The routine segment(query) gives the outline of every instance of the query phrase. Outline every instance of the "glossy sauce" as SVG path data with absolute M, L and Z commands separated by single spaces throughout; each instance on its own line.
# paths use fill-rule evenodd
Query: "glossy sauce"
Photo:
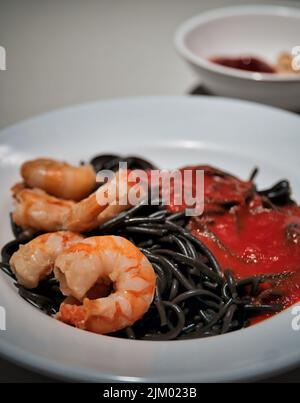
M 217 172 L 213 176 L 213 168 L 206 166 L 205 181 L 205 214 L 199 217 L 191 218 L 189 225 L 191 233 L 206 244 L 218 260 L 223 270 L 229 268 L 241 279 L 255 275 L 266 274 L 283 273 L 283 277 L 270 285 L 282 294 L 276 302 L 280 302 L 286 308 L 300 300 L 300 209 L 297 205 L 293 204 L 284 207 L 266 208 L 262 198 L 254 191 L 252 182 L 245 182 L 229 175 L 221 177 Z M 226 210 L 211 208 L 221 201 L 226 201 L 234 204 Z M 187 206 L 171 206 L 172 211 L 179 211 Z M 263 319 L 268 315 L 261 315 L 256 321 Z M 288 272 L 292 272 L 289 276 L 284 276 Z
M 261 208 L 252 210 L 247 206 L 241 206 L 232 209 L 229 213 L 209 219 L 192 219 L 190 224 L 191 232 L 205 243 L 215 255 L 223 268 L 231 268 L 238 278 L 244 278 L 259 274 L 267 274 L 292 272 L 293 274 L 280 281 L 276 286 L 284 292 L 281 301 L 285 308 L 300 300 L 300 207 L 281 208 L 277 211 Z
M 210 58 L 211 62 L 224 66 L 236 69 L 254 72 L 267 73 L 275 74 L 277 72 L 276 69 L 261 59 L 257 57 L 245 55 L 245 56 L 232 57 L 226 56 L 219 56 Z

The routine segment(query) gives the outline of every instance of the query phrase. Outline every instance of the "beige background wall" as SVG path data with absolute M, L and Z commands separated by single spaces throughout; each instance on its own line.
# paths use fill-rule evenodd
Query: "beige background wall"
M 179 58 L 173 47 L 173 34 L 176 27 L 183 20 L 204 10 L 224 5 L 251 2 L 250 0 L 80 0 L 0 0 L 0 45 L 5 46 L 7 50 L 7 72 L 0 71 L 0 128 L 41 112 L 71 104 L 95 100 L 102 98 L 151 94 L 180 94 L 186 92 L 197 81 L 192 73 Z M 271 3 L 271 0 L 256 0 L 256 2 Z

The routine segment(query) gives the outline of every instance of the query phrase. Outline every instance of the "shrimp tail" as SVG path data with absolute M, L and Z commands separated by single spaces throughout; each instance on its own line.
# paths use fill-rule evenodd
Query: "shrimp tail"
M 83 306 L 79 305 L 75 303 L 69 303 L 72 301 L 66 301 L 61 304 L 60 310 L 56 317 L 56 319 L 61 321 L 67 324 L 74 326 L 78 328 L 83 329 L 85 328 L 86 319 L 88 314 Z
M 88 231 L 92 229 L 98 225 L 97 218 L 107 207 L 107 205 L 100 205 L 97 200 L 96 193 L 94 193 L 86 199 L 79 203 L 74 205 L 70 211 L 63 224 L 63 228 L 66 228 L 71 231 L 84 232 Z

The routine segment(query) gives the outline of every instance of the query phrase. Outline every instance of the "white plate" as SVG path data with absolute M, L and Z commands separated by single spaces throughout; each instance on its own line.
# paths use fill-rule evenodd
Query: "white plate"
M 211 163 L 246 178 L 253 167 L 258 164 L 261 168 L 259 184 L 266 187 L 282 177 L 289 178 L 295 191 L 294 195 L 300 201 L 299 151 L 300 147 L 300 118 L 295 115 L 259 105 L 225 99 L 180 97 L 155 97 L 108 101 L 68 108 L 41 116 L 3 130 L 0 137 L 1 224 L 0 233 L 0 244 L 4 244 L 12 238 L 9 226 L 10 197 L 9 188 L 18 178 L 18 167 L 23 160 L 37 156 L 51 156 L 75 162 L 103 152 L 111 152 L 142 155 L 163 167 L 176 167 L 184 164 L 201 163 Z M 160 342 L 123 340 L 106 336 L 101 336 L 75 329 L 51 319 L 20 299 L 11 281 L 1 273 L 0 290 L 0 305 L 6 308 L 7 316 L 7 331 L 0 331 L 0 353 L 23 365 L 57 377 L 87 381 L 200 381 L 228 381 L 247 380 L 272 374 L 300 363 L 300 333 L 292 330 L 292 315 L 290 309 L 258 325 L 231 334 L 199 340 Z

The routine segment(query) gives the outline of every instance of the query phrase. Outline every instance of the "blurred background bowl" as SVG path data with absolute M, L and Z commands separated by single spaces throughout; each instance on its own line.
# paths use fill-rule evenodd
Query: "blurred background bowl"
M 177 30 L 175 34 L 175 45 L 179 53 L 192 67 L 200 76 L 203 87 L 217 95 L 244 99 L 263 103 L 294 111 L 300 111 L 300 74 L 274 74 L 258 73 L 230 68 L 209 61 L 210 57 L 221 56 L 235 56 L 248 55 L 255 56 L 271 64 L 275 64 L 278 57 L 282 52 L 291 52 L 293 48 L 300 45 L 300 9 L 278 6 L 266 6 L 254 5 L 252 6 L 238 6 L 219 9 L 201 14 L 183 23 Z

